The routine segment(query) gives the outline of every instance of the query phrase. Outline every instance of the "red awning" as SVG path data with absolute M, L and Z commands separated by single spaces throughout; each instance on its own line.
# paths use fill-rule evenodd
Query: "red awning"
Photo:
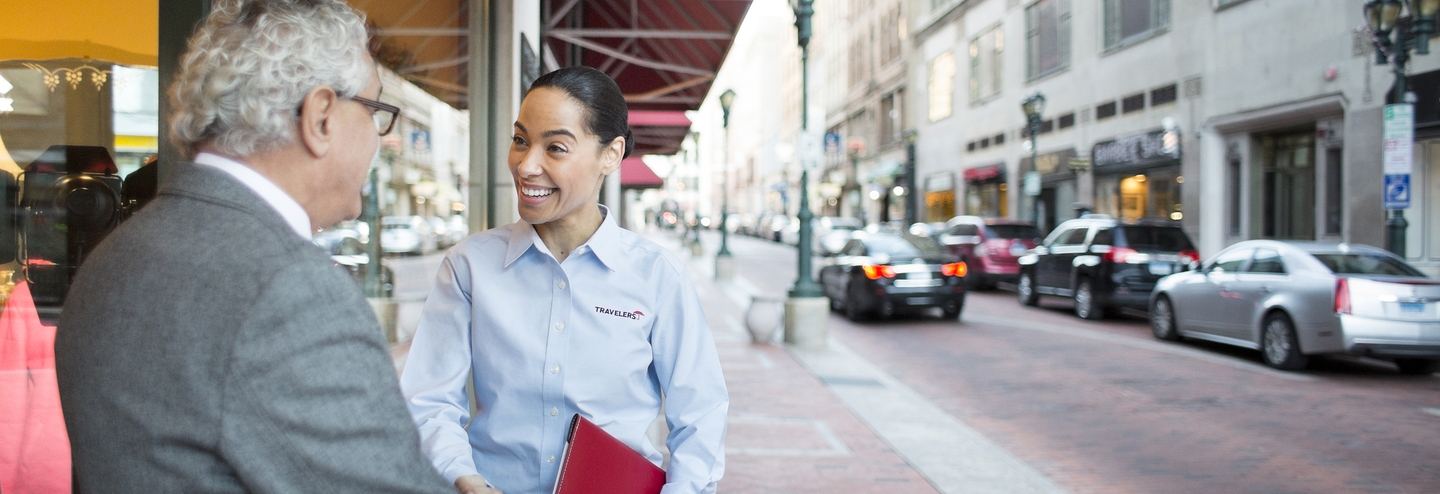
M 629 111 L 628 120 L 629 125 L 633 127 L 647 126 L 664 127 L 680 127 L 688 129 L 692 123 L 685 115 L 683 111 L 665 111 L 643 110 Z
M 621 188 L 641 189 L 650 188 L 661 188 L 664 184 L 663 180 L 639 157 L 631 157 L 623 160 L 621 164 Z
M 599 69 L 614 79 L 624 94 L 632 116 L 631 124 L 636 143 L 635 154 L 672 154 L 678 151 L 690 122 L 681 123 L 673 114 L 698 109 L 733 42 L 735 34 L 750 5 L 750 0 L 543 0 L 541 9 L 543 42 L 539 56 L 544 65 L 542 72 L 563 66 L 584 65 Z M 670 113 L 660 121 L 636 121 L 637 114 Z

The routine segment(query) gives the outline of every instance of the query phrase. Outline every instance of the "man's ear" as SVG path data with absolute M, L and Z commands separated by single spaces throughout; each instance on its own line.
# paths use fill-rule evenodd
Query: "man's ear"
M 311 155 L 317 158 L 325 156 L 328 152 L 335 136 L 334 119 L 340 98 L 334 90 L 327 86 L 320 86 L 310 90 L 306 95 L 302 103 L 297 131 L 298 137 L 302 144 Z
M 624 152 L 626 145 L 624 136 L 617 136 L 604 149 L 601 154 L 602 164 L 602 174 L 607 176 L 617 171 L 624 156 Z

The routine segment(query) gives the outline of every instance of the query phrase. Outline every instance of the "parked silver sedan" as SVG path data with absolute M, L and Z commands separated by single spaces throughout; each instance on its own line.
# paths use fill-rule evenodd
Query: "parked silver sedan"
M 1440 281 L 1432 280 L 1389 252 L 1369 246 L 1327 243 L 1250 240 L 1232 245 L 1205 262 L 1199 269 L 1165 277 L 1158 282 L 1149 302 L 1151 325 L 1156 337 L 1166 340 L 1195 338 L 1260 350 L 1266 365 L 1291 371 L 1305 367 L 1310 354 L 1352 354 L 1392 360 L 1406 374 L 1430 374 L 1440 368 Z

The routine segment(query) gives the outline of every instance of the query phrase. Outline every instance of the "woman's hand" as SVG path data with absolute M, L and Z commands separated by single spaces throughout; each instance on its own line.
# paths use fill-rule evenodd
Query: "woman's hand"
M 480 475 L 472 475 L 468 476 L 463 476 L 456 479 L 455 484 L 457 490 L 459 494 L 503 494 L 501 490 L 491 487 Z

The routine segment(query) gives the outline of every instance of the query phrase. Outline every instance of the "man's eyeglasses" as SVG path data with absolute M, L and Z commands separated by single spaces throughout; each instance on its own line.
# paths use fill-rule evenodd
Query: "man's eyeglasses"
M 380 136 L 388 135 L 392 130 L 401 110 L 399 107 L 372 100 L 358 96 L 352 96 L 348 98 L 372 109 L 372 117 Z

